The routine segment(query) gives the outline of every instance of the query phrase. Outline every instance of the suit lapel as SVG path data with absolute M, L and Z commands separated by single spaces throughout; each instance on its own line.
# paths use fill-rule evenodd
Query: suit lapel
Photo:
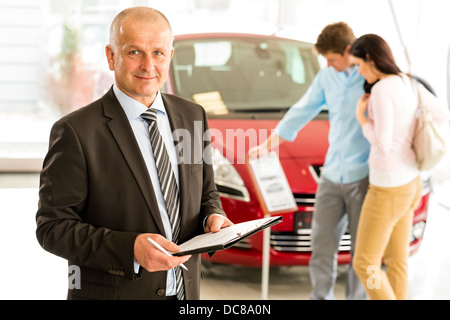
M 184 229 L 183 224 L 186 219 L 182 219 L 187 216 L 188 212 L 187 211 L 189 198 L 190 172 L 190 165 L 181 162 L 178 166 L 179 182 L 180 204 L 181 226 L 181 235 Z M 182 128 L 188 128 L 185 124 L 182 116 L 178 109 L 181 106 L 176 106 L 172 101 L 168 95 L 162 94 L 163 101 L 165 106 L 171 127 L 172 131 Z
M 145 163 L 129 122 L 112 89 L 102 98 L 105 116 L 111 119 L 107 124 L 126 161 L 136 180 L 140 188 L 149 210 L 161 234 L 165 235 L 163 223 L 159 211 L 155 195 Z

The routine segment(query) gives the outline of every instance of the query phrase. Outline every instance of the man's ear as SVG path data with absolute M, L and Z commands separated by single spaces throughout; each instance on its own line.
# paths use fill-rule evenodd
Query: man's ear
M 350 53 L 351 45 L 347 45 L 345 49 L 344 48 L 344 52 L 343 57 L 345 54 L 349 54 Z
M 109 67 L 110 70 L 113 71 L 115 70 L 114 63 L 114 58 L 115 54 L 110 45 L 107 45 L 105 49 L 105 53 L 106 53 L 107 60 Z
M 347 45 L 342 54 L 343 57 L 347 57 L 350 56 L 350 51 L 351 45 Z

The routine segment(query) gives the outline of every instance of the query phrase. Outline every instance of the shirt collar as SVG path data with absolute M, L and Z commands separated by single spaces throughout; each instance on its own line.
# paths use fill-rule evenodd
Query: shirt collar
M 141 114 L 147 110 L 147 107 L 143 104 L 127 95 L 120 90 L 116 84 L 114 84 L 113 89 L 114 93 L 125 112 L 127 117 L 129 121 L 134 121 L 132 120 L 140 119 Z M 165 106 L 164 105 L 160 91 L 158 91 L 155 100 L 150 107 L 155 108 L 160 112 L 166 114 Z
M 358 69 L 356 65 L 352 65 L 354 66 L 351 66 L 344 71 L 346 76 L 349 77 L 353 75 L 357 69 Z

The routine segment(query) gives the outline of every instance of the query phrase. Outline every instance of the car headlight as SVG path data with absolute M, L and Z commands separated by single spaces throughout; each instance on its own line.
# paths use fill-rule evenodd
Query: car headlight
M 413 239 L 418 239 L 423 238 L 425 230 L 426 224 L 424 221 L 421 221 L 413 225 L 411 232 L 411 237 L 412 235 Z
M 234 198 L 240 200 L 248 202 L 250 199 L 248 191 L 242 179 L 237 171 L 233 165 L 222 154 L 218 149 L 212 147 L 212 165 L 214 170 L 215 180 L 216 186 L 219 193 L 226 197 Z

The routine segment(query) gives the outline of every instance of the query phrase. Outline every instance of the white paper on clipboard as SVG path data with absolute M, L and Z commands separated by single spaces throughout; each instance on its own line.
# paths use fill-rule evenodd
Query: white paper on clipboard
M 282 220 L 282 216 L 275 216 L 267 218 L 253 220 L 236 224 L 222 229 L 216 233 L 208 233 L 199 235 L 179 245 L 181 251 L 173 254 L 175 255 L 181 255 L 198 253 L 211 252 L 226 249 L 235 244 L 239 241 L 246 238 L 275 224 L 281 223 Z

